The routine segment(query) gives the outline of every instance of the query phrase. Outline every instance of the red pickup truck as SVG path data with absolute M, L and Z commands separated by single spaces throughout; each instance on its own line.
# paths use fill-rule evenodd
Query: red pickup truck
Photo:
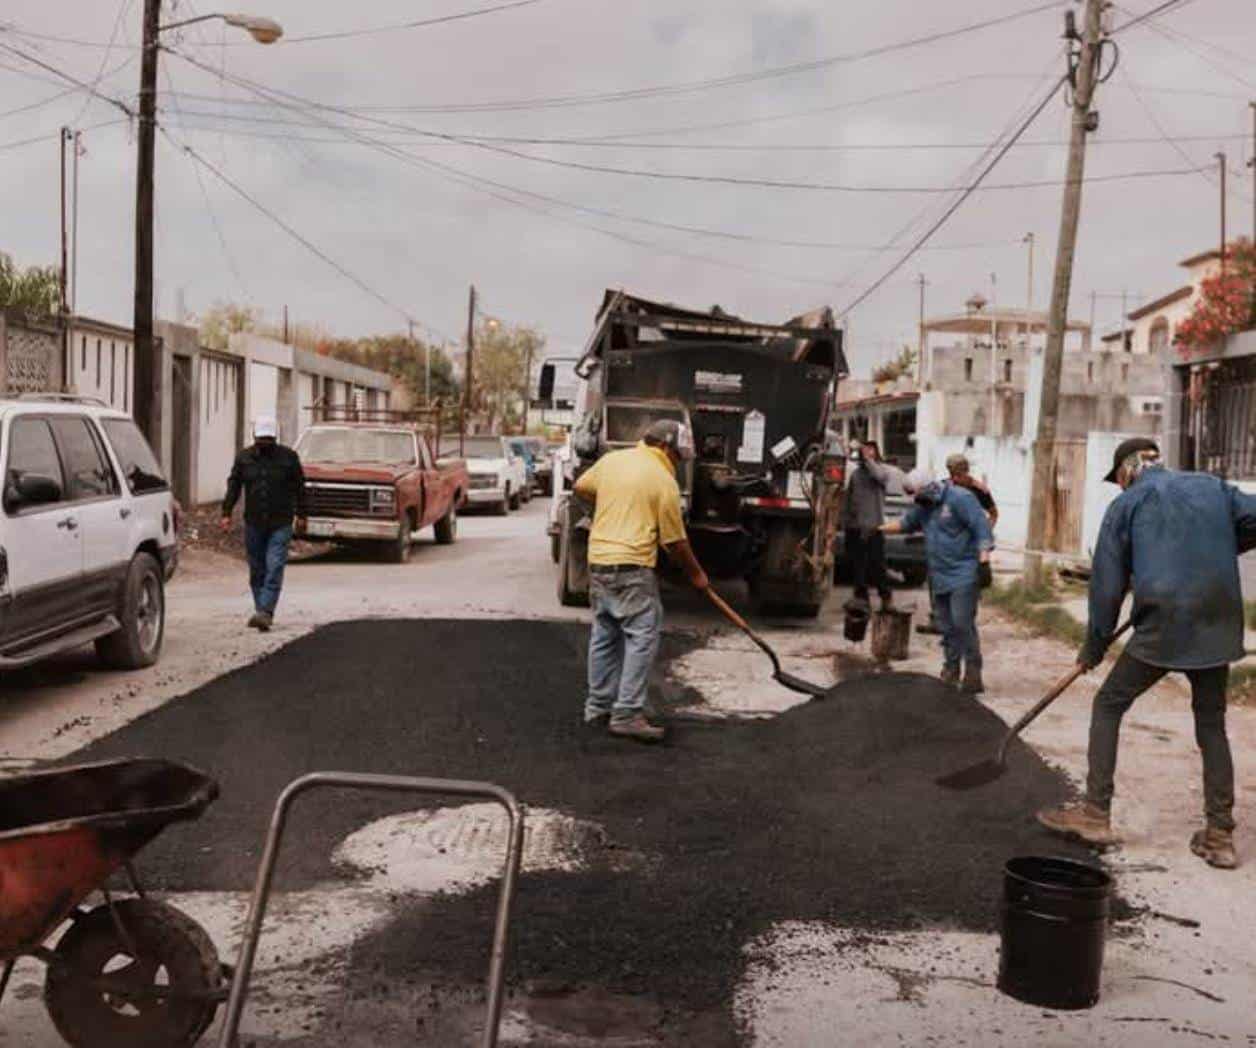
M 419 426 L 402 423 L 319 422 L 306 429 L 296 445 L 306 476 L 307 518 L 296 536 L 309 540 L 376 547 L 395 563 L 405 562 L 420 531 L 433 526 L 437 543 L 447 544 L 456 540 L 457 515 L 466 500 L 469 482 L 465 461 L 458 459 L 434 460 L 428 439 Z

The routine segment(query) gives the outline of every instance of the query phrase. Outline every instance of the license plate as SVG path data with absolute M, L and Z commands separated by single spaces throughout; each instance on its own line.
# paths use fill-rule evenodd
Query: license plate
M 314 521 L 309 521 L 306 528 L 307 534 L 312 537 L 331 537 L 334 533 L 334 527 L 330 522 Z

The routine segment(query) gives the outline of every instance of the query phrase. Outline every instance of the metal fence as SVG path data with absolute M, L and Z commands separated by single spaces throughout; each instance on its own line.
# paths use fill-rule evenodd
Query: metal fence
M 1193 370 L 1185 408 L 1187 415 L 1185 430 L 1187 463 L 1194 469 L 1209 472 L 1230 480 L 1256 480 L 1256 358 L 1242 358 L 1237 360 L 1224 361 Z

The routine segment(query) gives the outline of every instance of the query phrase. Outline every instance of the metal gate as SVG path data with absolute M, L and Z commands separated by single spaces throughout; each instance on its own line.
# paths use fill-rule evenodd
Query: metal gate
M 1185 402 L 1184 462 L 1188 468 L 1212 473 L 1232 481 L 1256 478 L 1256 356 L 1193 366 L 1190 371 L 1188 392 Z

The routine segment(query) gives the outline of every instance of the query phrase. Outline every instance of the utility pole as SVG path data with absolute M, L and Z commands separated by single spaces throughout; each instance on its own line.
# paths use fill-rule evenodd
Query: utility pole
M 1066 182 L 1063 198 L 1043 365 L 1037 433 L 1034 448 L 1030 509 L 1024 576 L 1027 585 L 1040 585 L 1044 578 L 1042 554 L 1046 542 L 1047 525 L 1055 482 L 1055 453 L 1064 344 L 1073 266 L 1080 215 L 1087 135 L 1098 127 L 1098 118 L 1091 108 L 1095 92 L 1101 39 L 1102 0 L 1086 0 L 1080 41 L 1074 28 L 1071 9 L 1067 17 L 1070 40 L 1079 43 L 1076 51 L 1070 47 L 1069 63 L 1074 61 L 1071 127 Z
M 990 352 L 991 356 L 989 372 L 990 382 L 990 397 L 989 434 L 992 438 L 1000 435 L 1000 428 L 997 424 L 997 392 L 996 388 L 997 376 L 998 347 L 997 292 L 997 274 L 993 272 L 990 274 L 991 286 L 991 341 Z
M 72 315 L 76 313 L 77 293 L 78 286 L 77 275 L 78 249 L 77 245 L 79 190 L 79 160 L 82 153 L 82 131 L 75 131 L 73 141 L 73 166 L 72 181 L 73 187 L 71 229 L 71 265 L 70 288 L 70 311 Z
M 156 368 L 153 329 L 153 282 L 154 180 L 158 46 L 161 0 L 144 0 L 140 87 L 138 99 L 137 168 L 135 233 L 134 319 L 133 323 L 134 349 L 132 409 L 137 425 L 160 455 L 160 443 L 154 402 L 156 389 Z
M 1220 193 L 1220 266 L 1223 275 L 1226 269 L 1227 237 L 1226 193 L 1227 189 L 1227 173 L 1226 154 L 1222 151 L 1214 154 L 1214 158 L 1218 161 Z
M 1249 105 L 1252 111 L 1253 124 L 1252 129 L 1252 155 L 1247 164 L 1252 170 L 1253 178 L 1253 228 L 1252 232 L 1253 248 L 1256 249 L 1256 101 L 1251 101 Z
M 1035 236 L 1034 232 L 1028 232 L 1023 240 L 1028 246 L 1028 258 L 1025 341 L 1026 350 L 1028 354 L 1032 339 L 1032 328 L 1033 324 L 1032 315 L 1034 280 L 1034 256 Z
M 1126 327 L 1128 312 L 1128 294 L 1127 289 L 1122 288 L 1121 295 L 1121 348 L 1124 352 L 1126 348 Z
M 469 294 L 466 339 L 466 360 L 464 380 L 464 429 L 467 419 L 474 410 L 473 387 L 473 364 L 477 294 L 475 286 L 471 284 Z
M 919 299 L 917 366 L 917 389 L 923 391 L 926 380 L 925 358 L 926 348 L 925 313 L 925 294 L 927 285 L 926 276 L 922 273 L 918 275 Z
M 62 126 L 59 137 L 60 159 L 60 260 L 59 283 L 59 316 L 61 332 L 62 380 L 63 389 L 69 389 L 70 365 L 68 319 L 68 274 L 66 144 L 74 140 L 69 127 Z

